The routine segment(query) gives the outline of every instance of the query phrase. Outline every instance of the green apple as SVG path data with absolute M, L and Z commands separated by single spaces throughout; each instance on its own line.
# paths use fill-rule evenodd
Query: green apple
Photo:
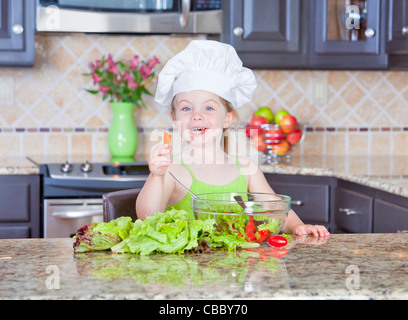
M 275 115 L 275 122 L 276 124 L 280 124 L 281 119 L 285 116 L 290 114 L 287 110 L 283 109 L 279 110 Z
M 265 106 L 262 106 L 256 111 L 255 115 L 257 116 L 261 116 L 265 118 L 268 122 L 268 123 L 272 123 L 274 118 L 273 112 L 272 111 L 269 107 Z

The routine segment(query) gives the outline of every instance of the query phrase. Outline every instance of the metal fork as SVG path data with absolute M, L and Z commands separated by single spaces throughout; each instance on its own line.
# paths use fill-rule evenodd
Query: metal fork
M 207 202 L 200 198 L 195 194 L 188 188 L 182 183 L 170 172 L 168 172 L 171 177 L 181 186 L 194 197 L 197 199 L 201 200 L 204 204 L 206 204 L 210 209 L 211 210 L 215 212 L 215 211 L 211 206 L 211 205 L 207 203 Z

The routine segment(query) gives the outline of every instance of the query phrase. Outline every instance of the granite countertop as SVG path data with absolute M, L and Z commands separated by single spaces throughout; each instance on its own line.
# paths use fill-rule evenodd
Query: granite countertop
M 342 156 L 336 155 L 301 155 L 292 157 L 289 164 L 268 165 L 260 164 L 261 170 L 265 173 L 291 174 L 333 177 L 356 183 L 398 195 L 408 197 L 408 156 L 384 155 L 346 155 Z
M 286 247 L 287 255 L 277 258 L 278 251 L 266 244 L 254 250 L 218 251 L 202 254 L 178 255 L 174 254 L 145 256 L 122 254 L 114 255 L 110 251 L 73 254 L 72 239 L 40 239 L 0 240 L 0 299 L 259 299 L 288 298 L 325 299 L 408 299 L 408 256 L 407 252 L 408 234 L 335 234 L 324 241 L 313 237 L 294 237 Z
M 39 167 L 36 165 L 26 157 L 0 157 L 0 175 L 35 175 L 39 174 Z
M 408 156 L 385 155 L 293 155 L 289 164 L 268 165 L 262 164 L 261 158 L 258 162 L 262 171 L 266 173 L 292 174 L 334 177 L 353 182 L 402 196 L 408 197 Z M 63 163 L 66 161 L 83 163 L 88 160 L 92 162 L 109 162 L 109 158 L 105 156 L 95 156 L 91 159 L 84 158 L 83 156 L 73 156 L 69 159 L 51 155 L 46 158 L 32 156 L 33 162 L 26 157 L 0 157 L 0 175 L 39 174 L 39 167 L 34 162 L 39 164 L 46 163 Z M 141 155 L 136 161 L 145 161 L 145 156 Z

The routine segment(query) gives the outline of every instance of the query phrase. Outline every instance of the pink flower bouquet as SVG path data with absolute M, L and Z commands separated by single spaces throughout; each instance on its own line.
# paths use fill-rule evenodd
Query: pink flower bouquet
M 109 53 L 108 57 L 103 56 L 101 60 L 97 60 L 88 64 L 92 72 L 84 74 L 86 76 L 91 76 L 93 80 L 93 84 L 99 88 L 95 90 L 86 90 L 93 94 L 98 94 L 100 91 L 103 95 L 103 100 L 109 98 L 109 102 L 131 102 L 144 108 L 147 109 L 142 99 L 142 94 L 153 95 L 145 88 L 155 77 L 154 67 L 160 62 L 155 56 L 146 62 L 140 60 L 139 56 L 135 55 L 131 61 L 127 64 L 121 61 L 115 61 Z

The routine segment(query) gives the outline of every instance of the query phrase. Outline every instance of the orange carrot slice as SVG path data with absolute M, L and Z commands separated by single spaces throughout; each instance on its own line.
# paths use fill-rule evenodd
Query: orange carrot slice
M 163 135 L 163 144 L 165 144 L 169 146 L 170 148 L 171 140 L 171 136 L 166 130 Z

